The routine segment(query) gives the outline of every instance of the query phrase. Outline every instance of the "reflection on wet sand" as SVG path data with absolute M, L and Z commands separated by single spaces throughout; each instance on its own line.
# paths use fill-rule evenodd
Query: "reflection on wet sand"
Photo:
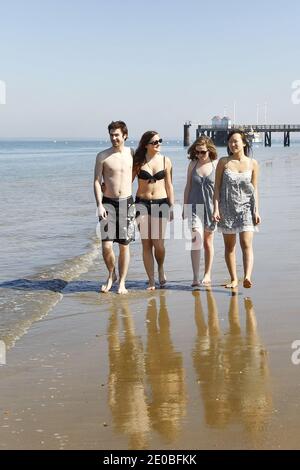
M 149 447 L 155 434 L 163 441 L 171 444 L 179 441 L 180 434 L 187 408 L 186 380 L 182 354 L 172 342 L 169 316 L 164 292 L 153 294 L 148 301 L 146 315 L 146 326 L 147 336 L 143 345 L 142 335 L 137 334 L 128 298 L 112 300 L 108 329 L 109 367 L 108 389 L 109 393 L 109 402 L 115 430 L 128 439 L 128 448 L 133 449 L 144 449 Z M 252 445 L 262 443 L 262 432 L 265 428 L 272 410 L 272 400 L 270 390 L 267 356 L 257 332 L 257 324 L 252 301 L 248 298 L 242 300 L 244 306 L 246 322 L 245 333 L 240 325 L 239 304 L 239 295 L 233 291 L 230 297 L 228 317 L 229 331 L 222 332 L 215 298 L 210 288 L 205 292 L 193 292 L 197 333 L 195 342 L 192 348 L 192 359 L 203 404 L 205 419 L 204 425 L 216 429 L 223 429 L 228 426 L 241 426 L 251 438 Z M 202 304 L 205 295 L 207 302 L 208 315 L 206 321 Z M 199 413 L 197 409 L 192 412 Z
M 157 431 L 167 442 L 172 442 L 176 437 L 180 429 L 180 419 L 185 415 L 186 399 L 183 363 L 181 354 L 174 349 L 170 334 L 170 326 L 165 297 L 162 292 L 159 297 L 159 308 L 157 308 L 157 299 L 154 297 L 149 300 L 146 314 L 147 326 L 147 347 L 144 354 L 142 341 L 135 331 L 135 326 L 126 298 L 112 304 L 108 330 L 109 358 L 109 405 L 112 413 L 115 429 L 129 437 L 129 449 L 142 449 L 148 447 L 149 431 Z
M 109 321 L 108 332 L 109 360 L 109 378 L 108 382 L 109 394 L 109 402 L 116 430 L 125 434 L 129 439 L 129 449 L 142 449 L 147 447 L 147 434 L 150 427 L 150 423 L 146 401 L 145 388 L 145 372 L 143 346 L 140 338 L 136 335 L 134 322 L 128 304 L 127 299 L 122 299 L 117 302 L 113 302 Z M 120 333 L 120 325 L 123 329 Z
M 181 424 L 181 420 L 185 414 L 186 406 L 186 396 L 185 381 L 182 354 L 175 350 L 171 337 L 170 330 L 170 323 L 164 294 L 161 294 L 159 298 L 160 303 L 158 311 L 156 297 L 149 301 L 147 312 L 147 329 L 148 337 L 146 355 L 146 367 L 147 381 L 150 385 L 149 414 L 153 430 L 157 431 L 161 436 L 169 442 L 172 442 L 177 436 L 180 430 Z
M 197 328 L 197 335 L 193 352 L 193 361 L 201 391 L 205 413 L 206 424 L 213 427 L 221 428 L 234 423 L 242 423 L 247 431 L 254 437 L 261 432 L 266 424 L 272 408 L 272 402 L 269 383 L 269 377 L 266 353 L 261 344 L 257 331 L 257 326 L 255 314 L 252 302 L 249 298 L 244 299 L 244 304 L 246 316 L 246 333 L 242 334 L 239 315 L 239 298 L 237 292 L 232 292 L 229 308 L 229 332 L 224 335 L 220 327 L 216 302 L 210 289 L 206 290 L 208 313 L 208 320 L 206 325 L 202 304 L 200 292 L 194 292 L 195 300 L 195 320 Z

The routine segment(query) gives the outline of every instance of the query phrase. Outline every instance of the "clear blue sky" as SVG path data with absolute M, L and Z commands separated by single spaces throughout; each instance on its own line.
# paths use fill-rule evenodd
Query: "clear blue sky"
M 7 83 L 7 105 L 0 105 L 0 138 L 25 137 L 105 137 L 108 122 L 121 118 L 126 121 L 132 138 L 139 137 L 143 131 L 153 128 L 168 137 L 182 137 L 182 125 L 185 120 L 207 123 L 215 113 L 223 115 L 224 107 L 231 116 L 234 99 L 236 104 L 238 122 L 256 122 L 256 103 L 261 105 L 260 121 L 264 120 L 262 105 L 268 102 L 268 121 L 276 123 L 300 123 L 300 106 L 291 103 L 291 83 L 300 78 L 299 55 L 300 35 L 299 30 L 300 3 L 296 0 L 283 2 L 278 5 L 272 1 L 216 1 L 208 3 L 200 0 L 105 1 L 101 0 L 66 0 L 20 1 L 0 2 L 0 79 Z

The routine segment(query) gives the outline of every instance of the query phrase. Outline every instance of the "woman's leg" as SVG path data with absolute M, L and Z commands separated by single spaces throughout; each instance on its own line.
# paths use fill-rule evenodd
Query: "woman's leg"
M 221 334 L 221 330 L 219 322 L 217 305 L 214 297 L 211 290 L 211 287 L 207 287 L 206 292 L 207 299 L 208 315 L 208 324 L 209 334 L 210 336 L 215 335 L 219 335 Z
M 200 280 L 199 276 L 200 268 L 200 251 L 202 244 L 202 238 L 200 233 L 197 229 L 193 229 L 191 233 L 192 237 L 191 248 L 191 261 L 192 265 L 193 275 L 192 287 L 200 286 Z
M 166 282 L 166 278 L 164 270 L 165 250 L 164 242 L 167 223 L 167 219 L 164 217 L 160 218 L 156 217 L 151 217 L 151 235 L 152 243 L 154 247 L 154 254 L 158 267 L 158 271 L 159 281 L 161 288 Z
M 229 309 L 229 319 L 230 333 L 235 335 L 239 335 L 241 332 L 240 320 L 239 315 L 238 297 L 238 293 L 237 290 L 233 290 L 235 291 L 232 291 Z
M 204 247 L 205 267 L 205 271 L 204 276 L 202 280 L 202 284 L 207 284 L 211 283 L 211 272 L 214 254 L 214 247 L 213 243 L 214 239 L 214 232 L 204 231 Z
M 197 334 L 199 337 L 208 336 L 208 328 L 206 323 L 203 309 L 201 301 L 201 295 L 200 291 L 194 291 L 193 294 L 195 300 L 194 303 L 194 307 L 195 321 L 197 330 Z
M 242 250 L 243 256 L 244 275 L 244 279 L 243 286 L 246 288 L 250 288 L 252 285 L 251 277 L 253 268 L 253 249 L 252 245 L 253 237 L 253 232 L 241 232 L 240 235 L 240 245 Z
M 151 223 L 150 216 L 146 215 L 143 215 L 138 218 L 138 225 L 141 237 L 143 252 L 143 259 L 144 265 L 148 278 L 149 285 L 147 290 L 155 290 L 154 265 L 153 250 L 153 246 L 151 238 Z
M 236 270 L 236 256 L 235 251 L 236 239 L 236 235 L 234 234 L 223 234 L 223 236 L 225 247 L 225 259 L 228 270 L 230 275 L 231 280 L 232 281 L 224 286 L 227 288 L 233 288 L 237 286 L 238 284 L 238 280 Z
M 166 277 L 164 271 L 164 265 L 165 253 L 164 240 L 152 240 L 152 241 L 154 248 L 154 255 L 157 263 L 158 269 L 158 273 L 160 286 L 163 286 L 166 282 Z
M 254 309 L 253 304 L 250 298 L 246 297 L 244 300 L 244 304 L 246 312 L 246 331 L 250 340 L 248 341 L 255 344 L 255 340 L 257 335 L 257 322 Z
M 143 252 L 143 259 L 144 265 L 148 278 L 149 285 L 148 286 L 147 290 L 154 290 L 155 288 L 154 266 L 153 249 L 152 251 L 153 246 L 151 240 L 142 240 Z

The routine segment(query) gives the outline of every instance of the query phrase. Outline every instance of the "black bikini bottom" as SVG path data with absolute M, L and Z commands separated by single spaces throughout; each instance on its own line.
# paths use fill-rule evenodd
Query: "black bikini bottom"
M 147 199 L 143 199 L 137 196 L 135 200 L 136 212 L 136 217 L 147 214 L 153 217 L 164 218 L 169 218 L 170 204 L 168 198 L 154 199 L 149 200 Z

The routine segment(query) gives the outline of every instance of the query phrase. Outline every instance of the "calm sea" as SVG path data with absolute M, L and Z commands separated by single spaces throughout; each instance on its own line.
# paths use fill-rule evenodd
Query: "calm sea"
M 97 223 L 93 190 L 93 173 L 96 153 L 107 147 L 109 143 L 93 141 L 14 141 L 1 141 L 0 147 L 1 196 L 0 201 L 0 338 L 9 346 L 28 329 L 32 322 L 41 318 L 62 298 L 63 289 L 67 283 L 90 269 L 98 258 L 100 245 L 96 235 L 96 227 Z M 272 213 L 276 214 L 278 224 L 285 222 L 285 230 L 293 231 L 295 227 L 294 219 L 299 211 L 300 144 L 294 144 L 289 148 L 283 148 L 282 144 L 274 145 L 271 149 L 260 146 L 254 148 L 254 157 L 258 159 L 261 165 L 260 191 L 261 197 L 261 211 L 264 221 L 262 232 L 266 237 L 276 226 Z M 177 202 L 182 202 L 187 166 L 186 153 L 181 143 L 172 141 L 165 145 L 162 151 L 172 159 L 174 168 L 174 184 Z M 283 201 L 287 200 L 287 190 L 290 195 L 290 204 L 287 208 Z M 188 280 L 192 276 L 190 272 L 179 273 Z M 141 250 L 137 241 L 132 248 L 136 252 Z M 225 155 L 225 149 L 219 149 L 219 156 Z M 131 142 L 130 146 L 135 147 L 137 143 Z

